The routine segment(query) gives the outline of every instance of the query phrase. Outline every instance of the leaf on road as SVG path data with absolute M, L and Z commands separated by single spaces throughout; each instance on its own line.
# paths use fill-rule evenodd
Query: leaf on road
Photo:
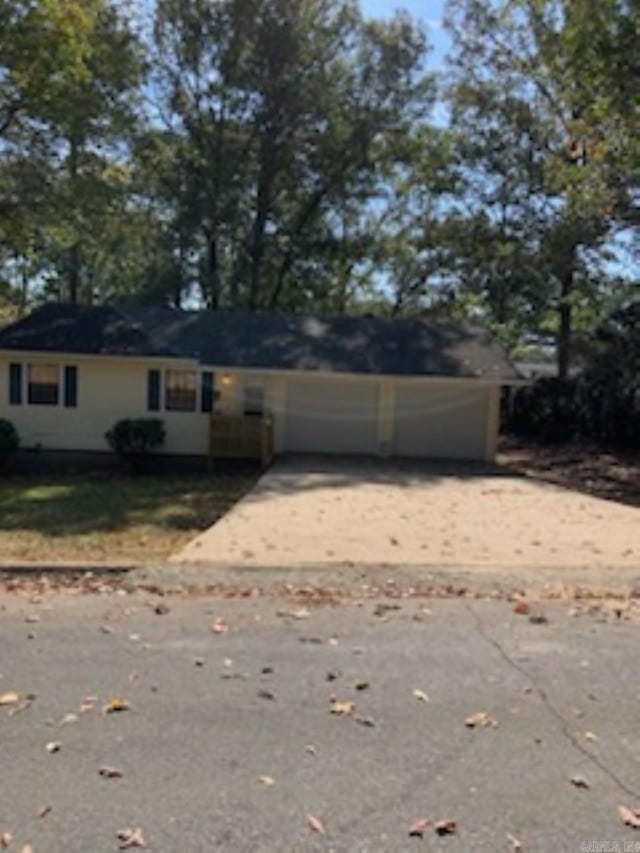
M 529 604 L 525 601 L 518 601 L 513 608 L 513 612 L 519 615 L 528 615 L 530 610 Z
M 315 746 L 312 744 L 307 744 L 305 747 L 305 752 L 306 752 L 311 755 L 315 756 L 317 754 L 317 750 Z
M 570 782 L 576 787 L 580 788 L 589 789 L 590 787 L 588 780 L 582 775 L 576 774 L 570 778 Z
M 22 853 L 34 853 L 33 846 L 32 848 L 31 844 L 27 844 L 22 847 L 21 852 Z
M 0 834 L 0 846 L 4 849 L 8 848 L 12 841 L 13 837 L 11 833 L 7 831 Z
M 373 615 L 378 616 L 384 616 L 387 612 L 395 610 L 401 610 L 400 605 L 394 604 L 382 603 L 378 603 L 374 608 Z
M 640 809 L 631 809 L 624 806 L 618 806 L 618 813 L 624 824 L 635 829 L 640 828 Z
M 533 624 L 547 624 L 549 620 L 544 614 L 540 613 L 536 613 L 529 616 L 529 622 Z
M 375 727 L 376 725 L 374 718 L 369 717 L 356 715 L 353 719 L 357 723 L 363 726 L 368 727 Z
M 590 731 L 586 731 L 584 735 L 585 739 L 591 742 L 595 742 L 599 740 L 596 734 Z
M 129 704 L 125 698 L 118 696 L 113 696 L 103 708 L 104 713 L 117 713 L 129 710 Z
M 325 834 L 325 828 L 323 822 L 318 818 L 308 813 L 307 820 L 309 825 L 312 830 L 320 834 Z
M 414 689 L 412 692 L 413 697 L 420 701 L 427 703 L 431 701 L 427 693 L 419 689 Z
M 78 722 L 79 718 L 77 714 L 73 713 L 67 713 L 62 719 L 58 725 L 63 726 Z
M 61 742 L 57 741 L 52 741 L 47 743 L 45 749 L 51 754 L 59 752 L 62 746 Z
M 47 804 L 41 807 L 35 815 L 39 818 L 43 818 L 49 814 L 52 810 L 52 806 Z
M 118 830 L 117 837 L 120 843 L 119 845 L 120 849 L 126 849 L 135 847 L 139 848 L 143 848 L 147 847 L 141 828 L 126 828 L 119 831 Z
M 341 670 L 337 670 L 333 669 L 335 670 L 329 670 L 326 675 L 326 680 L 329 681 L 333 681 L 339 678 L 342 674 Z
M 510 833 L 507 833 L 507 839 L 511 846 L 511 850 L 515 853 L 519 853 L 523 849 L 520 841 L 517 837 Z
M 271 787 L 275 785 L 275 781 L 272 776 L 266 775 L 260 775 L 257 780 L 267 787 Z
M 271 691 L 264 689 L 262 689 L 257 692 L 258 697 L 264 699 L 274 701 L 276 698 L 275 694 Z
M 224 621 L 220 619 L 216 619 L 212 625 L 211 630 L 214 634 L 218 634 L 218 635 L 226 633 L 229 631 L 229 627 Z
M 497 722 L 493 719 L 485 712 L 478 712 L 468 716 L 464 721 L 466 726 L 470 728 L 478 728 L 492 726 L 497 726 Z
M 424 833 L 429 824 L 429 820 L 426 818 L 418 818 L 410 827 L 408 833 L 410 837 L 417 837 L 422 838 L 424 835 Z
M 98 773 L 101 777 L 106 778 L 121 778 L 123 775 L 123 771 L 117 768 L 109 766 L 104 766 L 99 768 Z
M 170 611 L 170 609 L 165 603 L 161 602 L 154 607 L 154 613 L 157 615 L 167 615 Z
M 454 834 L 457 830 L 457 824 L 456 820 L 449 818 L 437 821 L 434 825 L 434 828 L 437 834 L 440 835 Z
M 280 610 L 276 612 L 276 615 L 281 618 L 288 618 L 300 620 L 310 617 L 311 613 L 307 608 L 302 607 L 295 610 Z
M 330 713 L 337 715 L 351 715 L 355 709 L 355 702 L 348 700 L 339 700 L 334 697 L 330 698 Z
M 365 680 L 360 680 L 356 682 L 354 686 L 356 690 L 361 691 L 368 689 L 370 686 L 370 682 Z
M 6 706 L 13 705 L 17 704 L 20 700 L 20 696 L 17 692 L 13 691 L 8 691 L 0 694 L 0 706 Z

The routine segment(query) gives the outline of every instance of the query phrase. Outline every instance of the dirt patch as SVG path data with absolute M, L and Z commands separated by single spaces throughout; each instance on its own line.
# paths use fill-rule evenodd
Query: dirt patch
M 499 464 L 511 472 L 555 484 L 590 495 L 640 508 L 640 453 L 627 453 L 605 450 L 588 444 L 574 444 L 557 447 L 545 447 L 537 445 L 529 445 L 506 439 L 501 443 L 498 459 Z

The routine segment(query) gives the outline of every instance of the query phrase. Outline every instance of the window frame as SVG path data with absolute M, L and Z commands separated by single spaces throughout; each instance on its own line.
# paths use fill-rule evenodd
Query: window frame
M 161 379 L 162 383 L 161 392 L 162 410 L 166 412 L 188 414 L 194 414 L 198 413 L 200 404 L 200 390 L 199 388 L 201 372 L 196 369 L 188 368 L 166 368 L 162 373 Z M 193 379 L 193 389 L 182 390 L 176 389 L 170 389 L 169 380 L 171 374 L 190 374 Z M 169 405 L 171 393 L 178 394 L 193 393 L 193 406 Z
M 39 406 L 60 407 L 63 399 L 64 393 L 61 364 L 46 362 L 26 362 L 26 371 L 24 371 L 25 392 L 24 397 L 28 406 Z M 50 382 L 34 382 L 31 377 L 32 371 L 37 369 L 48 368 L 56 372 L 55 393 L 55 400 L 39 399 L 33 399 L 32 392 L 32 386 L 48 387 L 54 387 L 54 383 Z

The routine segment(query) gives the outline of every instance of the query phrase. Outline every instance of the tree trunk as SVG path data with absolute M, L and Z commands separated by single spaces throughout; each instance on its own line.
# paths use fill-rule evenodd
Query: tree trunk
M 80 265 L 81 267 L 80 244 L 76 234 L 76 239 L 71 247 L 69 251 L 68 264 L 68 299 L 71 304 L 77 304 L 80 290 Z M 70 148 L 68 161 L 71 196 L 74 200 L 78 199 L 77 187 L 78 163 L 78 158 L 79 144 L 75 135 L 72 135 L 69 141 Z
M 558 307 L 559 317 L 559 328 L 557 338 L 557 362 L 558 378 L 562 380 L 568 379 L 571 361 L 572 337 L 572 311 L 571 298 L 574 280 L 574 270 L 570 267 L 563 277 L 561 283 L 561 293 Z
M 219 307 L 220 295 L 220 284 L 217 245 L 216 237 L 211 235 L 208 239 L 207 276 L 206 299 L 208 308 L 214 310 Z

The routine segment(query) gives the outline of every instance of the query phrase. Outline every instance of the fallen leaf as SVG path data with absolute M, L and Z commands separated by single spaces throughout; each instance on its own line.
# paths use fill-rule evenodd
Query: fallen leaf
M 52 806 L 50 805 L 45 805 L 40 808 L 36 814 L 37 818 L 43 818 L 52 811 Z
M 98 773 L 101 777 L 106 778 L 121 778 L 124 772 L 117 768 L 109 766 L 104 766 L 98 769 Z
M 411 694 L 418 700 L 426 703 L 430 702 L 429 696 L 423 691 L 419 689 L 414 689 Z
M 229 627 L 222 619 L 218 619 L 211 625 L 211 631 L 215 634 L 223 634 L 229 632 Z
M 618 806 L 618 813 L 624 824 L 635 829 L 640 828 L 640 809 L 630 809 L 624 806 Z
M 429 824 L 429 820 L 426 818 L 420 818 L 415 821 L 410 827 L 408 833 L 410 837 L 418 837 L 422 838 L 426 829 Z
M 78 722 L 79 718 L 77 714 L 73 713 L 69 713 L 60 721 L 59 725 L 62 726 Z
M 165 615 L 170 612 L 170 608 L 165 604 L 161 602 L 157 604 L 154 608 L 154 613 L 157 615 Z
M 308 813 L 307 820 L 309 825 L 312 830 L 320 834 L 325 834 L 325 828 L 323 822 L 318 818 Z
M 507 839 L 511 846 L 512 851 L 515 853 L 522 850 L 522 845 L 519 839 L 511 833 L 507 833 Z
M 40 621 L 40 616 L 36 614 L 30 614 L 25 617 L 25 623 L 29 623 L 30 624 L 35 623 L 39 623 Z
M 4 693 L 0 694 L 0 706 L 5 706 L 17 704 L 20 700 L 20 697 L 18 693 L 14 691 L 9 691 Z
M 317 753 L 316 747 L 312 744 L 308 744 L 305 746 L 305 750 L 307 753 L 315 756 Z
M 126 699 L 119 696 L 116 696 L 111 698 L 103 708 L 104 713 L 116 713 L 125 711 L 129 709 L 129 705 Z
M 374 719 L 370 717 L 360 716 L 354 716 L 354 721 L 359 724 L 366 727 L 375 727 L 376 724 Z
M 126 849 L 135 847 L 144 848 L 147 846 L 141 828 L 125 828 L 117 832 L 117 837 L 120 842 L 119 849 Z
M 390 611 L 397 610 L 401 610 L 400 605 L 384 603 L 378 603 L 374 608 L 373 615 L 378 616 L 382 616 L 386 613 Z
M 45 749 L 51 754 L 59 752 L 62 746 L 61 742 L 56 741 L 52 741 L 47 743 Z
M 0 846 L 5 849 L 9 846 L 13 838 L 12 833 L 5 831 L 0 836 Z
M 271 787 L 275 785 L 275 781 L 272 776 L 264 775 L 258 776 L 258 781 L 267 787 Z
M 342 674 L 340 670 L 329 670 L 326 675 L 326 680 L 329 681 L 333 681 L 339 678 Z
M 520 601 L 516 603 L 513 609 L 513 612 L 520 615 L 528 615 L 530 610 L 529 604 L 525 601 Z
M 590 786 L 587 779 L 582 775 L 577 775 L 571 776 L 570 781 L 575 787 L 581 788 L 588 789 L 591 787 Z
M 467 717 L 464 722 L 466 726 L 471 728 L 493 726 L 497 725 L 496 721 L 491 718 L 486 712 L 477 712 Z
M 307 618 L 311 615 L 309 610 L 303 607 L 296 610 L 280 610 L 276 612 L 276 616 L 283 618 L 291 618 L 299 620 Z
M 590 731 L 586 731 L 584 735 L 585 739 L 591 742 L 595 742 L 599 740 L 596 734 Z
M 529 616 L 529 622 L 533 624 L 547 624 L 549 620 L 544 614 L 540 613 L 536 613 Z
M 370 687 L 370 683 L 365 680 L 361 680 L 356 682 L 354 686 L 356 690 L 361 691 L 368 689 Z
M 355 702 L 348 700 L 343 701 L 332 698 L 330 701 L 330 713 L 337 715 L 351 715 L 355 709 Z
M 271 691 L 264 689 L 262 689 L 257 692 L 258 697 L 268 700 L 275 700 L 276 698 L 275 694 Z
M 22 847 L 21 853 L 34 853 L 33 848 L 30 844 L 27 844 Z
M 456 820 L 449 818 L 437 821 L 434 825 L 434 828 L 437 834 L 441 835 L 454 834 L 457 829 L 457 824 Z

